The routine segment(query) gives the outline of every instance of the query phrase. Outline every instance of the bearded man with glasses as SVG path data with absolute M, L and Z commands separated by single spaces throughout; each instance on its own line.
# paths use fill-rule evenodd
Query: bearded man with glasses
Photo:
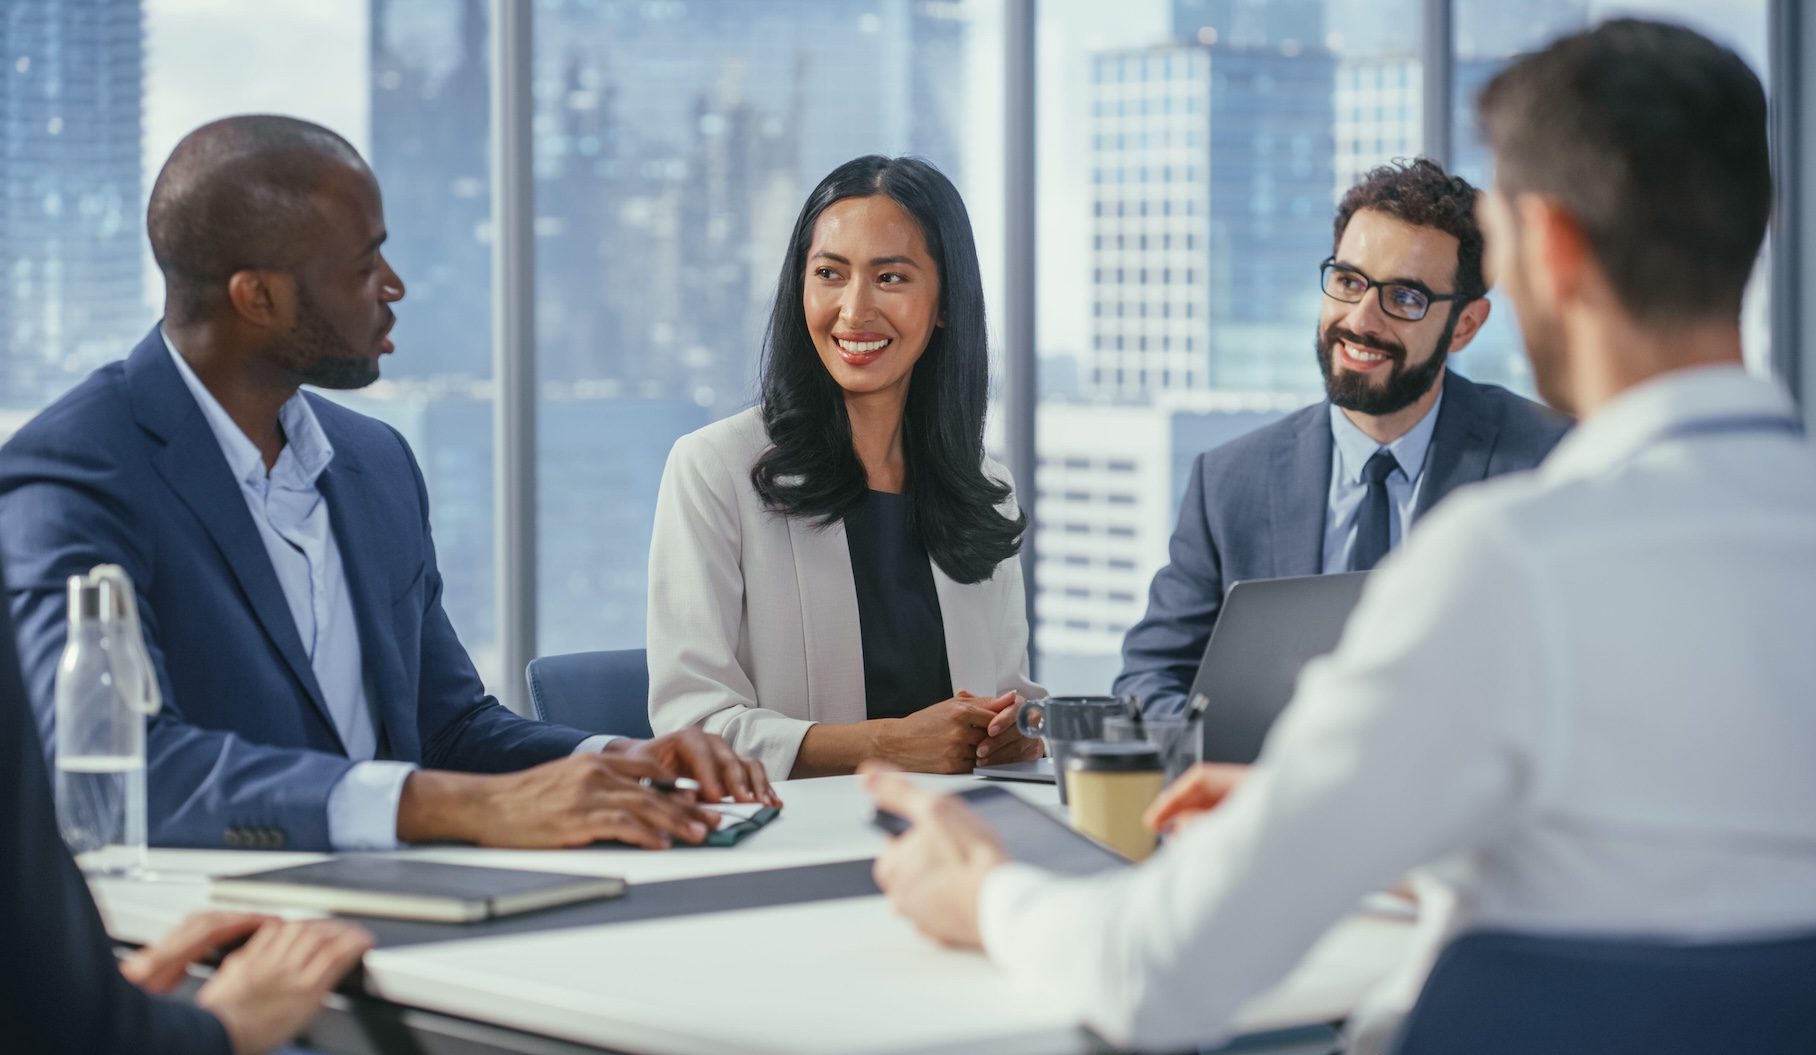
M 1462 485 L 1536 466 L 1563 435 L 1568 423 L 1542 407 L 1496 386 L 1474 383 L 1449 370 L 1449 358 L 1467 347 L 1490 315 L 1474 186 L 1424 158 L 1377 167 L 1346 193 L 1336 212 L 1332 255 L 1321 266 L 1323 297 L 1315 350 L 1328 399 L 1197 457 L 1165 565 L 1153 579 L 1146 616 L 1127 633 L 1115 692 L 1135 695 L 1150 714 L 1180 713 L 1229 587 L 1239 580 L 1370 570 L 1435 503 Z

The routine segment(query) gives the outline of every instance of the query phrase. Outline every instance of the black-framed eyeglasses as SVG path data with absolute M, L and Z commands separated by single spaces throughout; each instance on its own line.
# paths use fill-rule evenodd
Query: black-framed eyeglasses
M 1337 301 L 1354 304 L 1361 302 L 1370 288 L 1375 289 L 1381 308 L 1386 314 L 1407 321 L 1421 321 L 1434 303 L 1473 299 L 1460 294 L 1437 294 L 1419 286 L 1392 282 L 1378 282 L 1357 269 L 1338 264 L 1333 255 L 1321 264 L 1321 285 L 1325 295 Z

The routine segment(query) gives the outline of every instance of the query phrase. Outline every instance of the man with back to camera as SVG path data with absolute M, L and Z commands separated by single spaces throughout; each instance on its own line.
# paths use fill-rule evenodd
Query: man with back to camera
M 147 728 L 150 838 L 158 845 L 329 850 L 387 848 L 402 842 L 457 841 L 493 846 L 572 846 L 609 838 L 651 848 L 702 840 L 715 818 L 690 800 L 648 786 L 683 773 L 700 781 L 705 798 L 777 802 L 758 763 L 737 757 L 720 738 L 691 730 L 645 742 L 607 738 L 516 717 L 487 695 L 443 608 L 422 476 L 406 443 L 393 429 L 298 388 L 354 389 L 376 380 L 404 285 L 380 252 L 386 233 L 378 185 L 359 154 L 331 130 L 288 117 L 240 115 L 204 125 L 179 142 L 151 190 L 147 231 L 166 284 L 166 316 L 125 361 L 105 366 L 25 426 L 0 451 L 0 541 L 29 689 L 48 751 L 54 743 L 54 677 L 66 630 L 65 579 L 103 562 L 123 565 L 137 586 L 145 635 L 167 704 Z
M 1539 464 L 1565 431 L 1564 420 L 1497 386 L 1473 383 L 1447 369 L 1450 356 L 1467 348 L 1489 316 L 1475 188 L 1424 158 L 1375 168 L 1345 194 L 1335 216 L 1333 254 L 1321 267 L 1323 298 L 1315 347 L 1328 399 L 1198 456 L 1195 460 L 1165 565 L 1151 583 L 1147 613 L 1124 637 L 1123 667 L 1113 691 L 1136 696 L 1152 714 L 1180 713 L 1229 589 L 1238 580 L 1368 570 L 1438 501 L 1460 486 Z
M 898 909 L 940 941 L 983 948 L 995 963 L 1121 1043 L 1163 1049 L 1226 1036 L 1234 1010 L 1283 975 L 1358 898 L 1415 868 L 1428 942 L 1473 929 L 1704 943 L 1816 934 L 1815 708 L 1810 707 L 1809 612 L 1816 589 L 1816 455 L 1786 391 L 1742 367 L 1740 303 L 1765 233 L 1771 190 L 1764 89 L 1738 55 L 1681 26 L 1617 19 L 1515 61 L 1482 92 L 1479 116 L 1499 167 L 1482 208 L 1494 265 L 1518 316 L 1541 394 L 1582 420 L 1538 471 L 1480 485 L 1447 502 L 1371 580 L 1335 654 L 1313 662 L 1254 768 L 1201 766 L 1172 786 L 1149 814 L 1179 834 L 1146 864 L 1096 879 L 1064 879 L 1007 860 L 997 840 L 960 801 L 929 796 L 892 773 L 869 778 L 879 805 L 914 823 L 877 861 L 876 876 Z M 1387 989 L 1352 1016 L 1353 1053 L 1383 1050 L 1436 948 L 1417 949 Z

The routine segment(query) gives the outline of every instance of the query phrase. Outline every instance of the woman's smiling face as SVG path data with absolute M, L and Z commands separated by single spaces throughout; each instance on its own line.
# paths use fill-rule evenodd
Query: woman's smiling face
M 917 222 L 887 194 L 843 199 L 827 207 L 816 221 L 807 259 L 803 298 L 804 317 L 818 354 L 829 373 L 849 396 L 897 391 L 904 400 L 913 370 L 939 321 L 940 277 Z

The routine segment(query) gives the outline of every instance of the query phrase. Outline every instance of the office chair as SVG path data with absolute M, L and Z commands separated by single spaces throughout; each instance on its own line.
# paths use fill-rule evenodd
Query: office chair
M 649 682 L 646 649 L 584 652 L 536 658 L 527 665 L 526 678 L 535 717 L 540 720 L 567 725 L 589 732 L 641 738 L 651 738 L 647 699 Z
M 1685 944 L 1660 941 L 1562 938 L 1477 932 L 1457 938 L 1441 954 L 1403 1028 L 1396 1055 L 1515 1055 L 1581 1053 L 1600 1055 L 1694 1055 L 1722 1052 L 1774 1055 L 1816 1052 L 1816 935 L 1753 943 Z

